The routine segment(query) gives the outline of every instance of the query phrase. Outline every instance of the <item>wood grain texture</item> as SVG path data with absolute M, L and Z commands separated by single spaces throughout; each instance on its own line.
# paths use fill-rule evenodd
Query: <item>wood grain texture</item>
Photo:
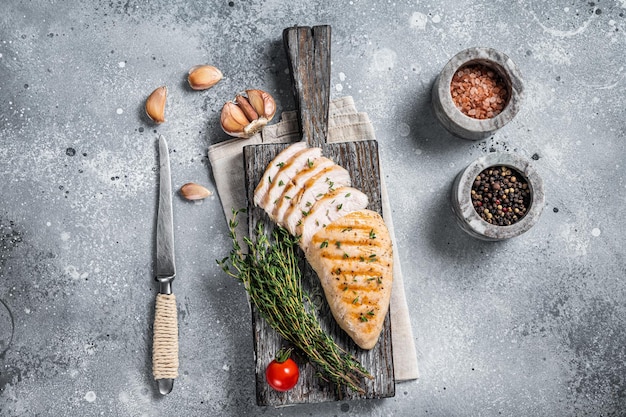
M 323 147 L 326 141 L 328 126 L 330 75 L 330 44 L 331 30 L 329 26 L 317 26 L 312 28 L 308 27 L 297 27 L 285 29 L 283 33 L 283 40 L 291 70 L 290 72 L 302 135 L 302 140 L 307 142 L 311 147 Z
M 322 328 L 343 348 L 354 355 L 373 376 L 373 380 L 363 379 L 364 394 L 360 394 L 334 386 L 318 377 L 314 368 L 303 358 L 296 357 L 301 373 L 300 381 L 294 389 L 285 393 L 276 392 L 267 385 L 264 374 L 266 366 L 286 343 L 260 316 L 253 307 L 252 314 L 255 356 L 256 388 L 257 404 L 275 406 L 302 403 L 316 403 L 343 399 L 380 398 L 395 396 L 390 318 L 388 313 L 377 345 L 369 352 L 359 348 L 337 324 L 326 301 L 319 278 L 305 260 L 303 252 L 298 251 L 303 277 L 303 286 L 314 301 Z M 330 49 L 330 27 L 324 26 L 315 28 L 298 27 L 286 29 L 283 36 L 294 79 L 294 90 L 297 100 L 303 135 L 309 145 L 322 147 L 324 155 L 348 170 L 354 187 L 363 191 L 369 198 L 369 209 L 382 213 L 378 149 L 377 142 L 372 140 L 355 142 L 326 143 L 329 99 Z M 254 190 L 268 165 L 288 144 L 264 144 L 244 147 L 244 156 L 248 205 L 249 234 L 252 238 L 258 221 L 265 223 L 266 230 L 270 230 L 275 226 L 264 211 L 253 203 Z M 325 87 L 316 88 L 320 83 L 324 83 Z

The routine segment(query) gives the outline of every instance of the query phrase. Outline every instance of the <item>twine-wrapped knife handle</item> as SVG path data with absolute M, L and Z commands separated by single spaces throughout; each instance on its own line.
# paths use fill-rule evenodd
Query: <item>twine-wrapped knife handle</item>
M 156 299 L 153 338 L 153 375 L 156 380 L 177 378 L 179 362 L 178 357 L 178 329 L 177 316 L 176 299 L 174 294 L 164 294 L 158 293 Z

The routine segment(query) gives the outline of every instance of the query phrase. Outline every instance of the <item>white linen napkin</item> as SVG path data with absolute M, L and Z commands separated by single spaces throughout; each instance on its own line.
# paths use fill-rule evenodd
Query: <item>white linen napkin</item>
M 232 209 L 247 208 L 243 160 L 243 146 L 265 143 L 289 143 L 301 140 L 296 111 L 282 113 L 280 122 L 267 126 L 259 133 L 248 139 L 232 139 L 210 146 L 208 152 L 217 189 L 226 219 L 232 219 Z M 403 277 L 397 250 L 393 250 L 393 284 L 390 305 L 390 310 L 395 378 L 397 382 L 418 379 L 418 370 L 416 352 L 403 283 Z M 348 96 L 331 101 L 329 109 L 329 123 L 328 142 L 345 142 L 375 139 L 374 129 L 366 113 L 357 112 L 352 97 Z M 383 174 L 380 166 L 381 193 L 384 219 L 390 233 L 393 246 L 397 247 L 391 215 L 391 211 Z M 248 234 L 247 217 L 241 215 L 236 233 L 240 237 Z

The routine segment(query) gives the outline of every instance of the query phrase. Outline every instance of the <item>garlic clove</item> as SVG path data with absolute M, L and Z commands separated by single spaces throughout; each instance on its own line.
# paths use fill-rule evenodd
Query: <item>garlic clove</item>
M 163 123 L 165 120 L 164 114 L 167 96 L 167 86 L 161 86 L 154 90 L 149 96 L 146 101 L 145 106 L 145 110 L 148 117 L 157 124 Z
M 223 77 L 222 72 L 216 67 L 209 65 L 198 65 L 190 68 L 188 75 L 188 82 L 191 88 L 195 90 L 204 90 L 210 88 L 219 82 Z
M 245 96 L 242 92 L 236 96 L 234 101 L 226 103 L 222 110 L 221 121 L 223 130 L 231 136 L 249 138 L 261 130 L 273 117 L 276 111 L 276 105 L 272 96 L 268 93 L 261 90 L 250 89 L 245 91 Z
M 247 98 L 240 94 L 235 96 L 235 102 L 241 109 L 244 113 L 248 120 L 255 120 L 259 118 L 259 114 L 251 104 Z
M 264 116 L 269 121 L 273 118 L 276 111 L 276 105 L 274 100 L 272 96 L 265 91 L 254 89 L 246 90 L 247 97 L 250 103 L 260 115 Z
M 239 106 L 233 102 L 226 102 L 222 109 L 220 120 L 222 128 L 229 135 L 237 137 L 245 137 L 244 130 L 249 123 L 247 118 Z
M 181 186 L 180 192 L 183 197 L 188 200 L 200 200 L 212 195 L 212 192 L 200 185 L 195 183 L 188 183 Z

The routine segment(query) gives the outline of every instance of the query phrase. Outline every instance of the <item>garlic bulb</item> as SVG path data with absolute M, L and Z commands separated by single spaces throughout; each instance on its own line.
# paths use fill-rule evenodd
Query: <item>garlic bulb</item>
M 223 106 L 220 119 L 222 128 L 227 134 L 237 137 L 248 138 L 261 130 L 273 118 L 276 111 L 276 105 L 272 96 L 263 90 L 251 89 L 236 95 L 234 100 L 228 102 Z

